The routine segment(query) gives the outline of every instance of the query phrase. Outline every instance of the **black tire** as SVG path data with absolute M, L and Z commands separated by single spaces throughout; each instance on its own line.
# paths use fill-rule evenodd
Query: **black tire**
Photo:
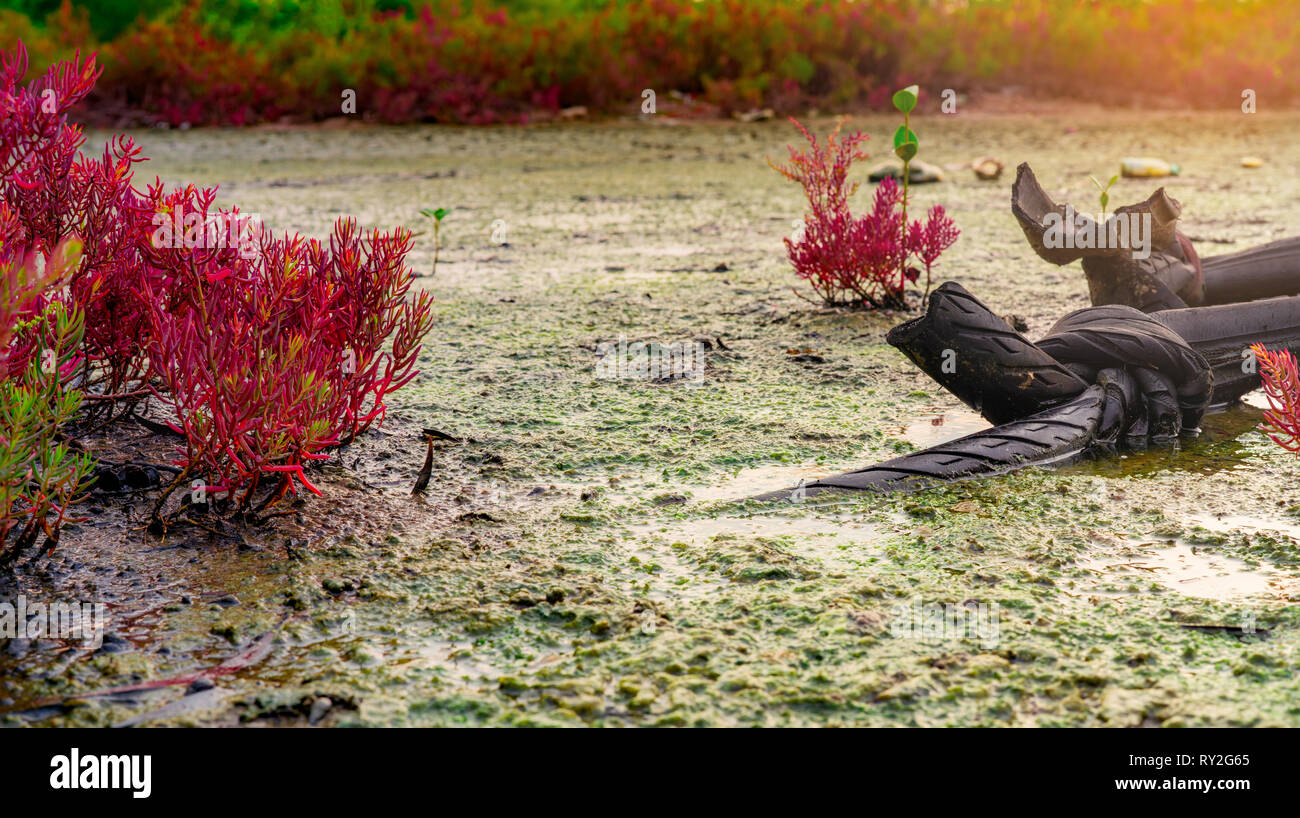
M 1260 386 L 1260 378 L 1255 368 L 1247 365 L 1246 349 L 1257 342 L 1272 350 L 1287 349 L 1300 355 L 1300 295 L 1236 304 L 1163 311 L 1152 315 L 1187 341 L 1189 345 L 1207 360 L 1213 371 L 1213 406 L 1227 405 Z
M 1196 429 L 1211 399 L 1212 381 L 1211 367 L 1207 360 L 1160 318 L 1167 313 L 1148 315 L 1134 308 L 1118 305 L 1080 309 L 1060 319 L 1037 345 L 1046 353 L 1074 368 L 1090 382 L 1097 380 L 1093 374 L 1105 368 L 1128 368 L 1137 378 L 1148 398 L 1157 392 L 1170 391 L 1177 399 L 1177 407 L 1181 414 L 1181 428 L 1188 431 Z M 1158 424 L 1152 416 L 1153 426 L 1164 437 L 1168 413 L 1161 412 Z
M 1237 252 L 1202 259 L 1206 305 L 1218 305 L 1300 294 L 1300 237 L 1281 240 Z
M 892 328 L 886 339 L 947 390 L 995 424 L 1017 420 L 1075 397 L 1089 385 L 1050 355 L 1024 337 L 959 284 L 947 281 L 931 294 L 926 314 Z
M 1088 308 L 1064 316 L 1038 345 L 1029 342 L 961 286 L 948 281 L 934 293 L 926 315 L 895 327 L 887 339 L 958 397 L 998 426 L 948 443 L 800 487 L 802 497 L 832 490 L 910 491 L 947 481 L 999 474 L 1032 465 L 1049 465 L 1076 456 L 1097 443 L 1109 445 L 1122 434 L 1129 446 L 1145 445 L 1148 437 L 1165 438 L 1195 429 L 1209 403 L 1225 404 L 1258 387 L 1259 375 L 1243 354 L 1252 343 L 1300 352 L 1300 296 L 1229 305 L 1168 310 L 1150 314 L 1120 304 Z M 764 501 L 791 501 L 793 488 L 756 497 Z M 960 349 L 952 367 L 945 367 L 945 350 Z
M 820 480 L 807 485 L 761 495 L 755 499 L 767 502 L 789 501 L 799 498 L 798 488 L 803 488 L 803 498 L 830 491 L 912 491 L 955 480 L 996 475 L 1035 465 L 1052 465 L 1072 458 L 1083 452 L 1093 442 L 1105 400 L 1102 386 L 1092 386 L 1069 402 L 1030 416 L 873 466 Z

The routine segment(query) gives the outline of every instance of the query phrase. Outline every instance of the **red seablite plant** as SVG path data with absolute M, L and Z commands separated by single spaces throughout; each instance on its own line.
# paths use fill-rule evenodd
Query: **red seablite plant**
M 78 204 L 78 233 L 84 241 L 82 265 L 70 283 L 71 296 L 86 314 L 85 346 L 87 365 L 87 383 L 96 392 L 88 397 L 110 417 L 116 405 L 128 410 L 147 393 L 149 359 L 143 354 L 141 341 L 146 329 L 143 307 L 131 288 L 136 273 L 146 265 L 143 229 L 149 214 L 146 203 L 132 187 L 133 165 L 142 160 L 139 149 L 127 137 L 118 137 L 105 148 L 102 159 L 82 156 L 74 167 L 73 179 L 84 193 Z
M 848 183 L 847 178 L 853 162 L 870 158 L 859 146 L 871 137 L 859 130 L 840 140 L 840 135 L 844 122 L 842 118 L 827 137 L 825 147 L 819 146 L 817 137 L 792 117 L 791 121 L 810 144 L 810 150 L 802 151 L 787 145 L 791 163 L 789 167 L 777 165 L 769 159 L 769 164 L 785 177 L 801 184 L 814 211 L 835 211 L 848 208 L 848 200 L 858 189 L 860 182 Z
M 941 254 L 955 243 L 960 233 L 942 205 L 935 205 L 931 208 L 923 227 L 920 221 L 913 221 L 909 227 L 908 238 L 908 247 L 924 267 L 928 287 L 933 266 Z
M 1261 427 L 1271 439 L 1287 450 L 1300 453 L 1300 377 L 1295 356 L 1288 350 L 1270 351 L 1259 343 L 1251 346 L 1261 377 L 1265 394 L 1271 408 L 1264 412 L 1265 424 Z
M 112 398 L 143 385 L 145 360 L 139 350 L 142 324 L 127 292 L 131 271 L 140 265 L 131 182 L 133 164 L 142 158 L 129 138 L 117 137 L 105 149 L 101 160 L 79 152 L 85 140 L 80 127 L 67 124 L 66 113 L 90 92 L 99 73 L 94 58 L 75 57 L 25 86 L 20 84 L 27 70 L 27 55 L 20 42 L 12 53 L 0 54 L 0 94 L 6 99 L 0 130 L 0 198 L 8 202 L 19 222 L 23 244 L 32 252 L 47 253 L 70 237 L 78 237 L 82 246 L 81 261 L 70 270 L 66 294 L 84 313 L 86 328 L 83 348 L 84 386 L 101 392 L 88 397 L 106 407 Z
M 26 345 L 13 347 L 15 321 L 36 320 L 59 295 L 55 285 L 63 282 L 35 272 L 77 227 L 62 206 L 60 191 L 51 190 L 51 180 L 68 177 L 82 139 L 79 130 L 66 125 L 65 112 L 88 92 L 97 74 L 92 61 L 77 59 L 54 68 L 27 87 L 20 84 L 27 70 L 27 52 L 20 46 L 12 53 L 0 53 L 0 212 L 0 255 L 10 267 L 5 288 L 9 327 L 0 330 L 0 357 L 5 362 L 0 374 L 8 378 L 25 370 L 36 339 L 28 332 Z
M 768 163 L 785 177 L 802 184 L 810 208 L 801 236 L 784 239 L 788 255 L 797 275 L 808 283 L 826 304 L 874 307 L 905 307 L 904 290 L 907 281 L 915 281 L 920 273 L 907 262 L 914 257 L 929 273 L 939 256 L 954 243 L 960 233 L 941 206 L 933 206 L 924 222 L 914 221 L 904 229 L 903 192 L 892 178 L 883 179 L 875 191 L 871 210 L 864 216 L 853 216 L 848 202 L 860 185 L 847 179 L 853 163 L 868 156 L 858 146 L 870 137 L 858 131 L 841 139 L 842 119 L 822 144 L 798 120 L 791 120 L 811 145 L 804 151 L 789 145 L 790 166 Z
M 32 418 L 26 407 L 37 390 L 52 401 L 75 374 L 88 399 L 109 410 L 151 395 L 171 414 L 171 428 L 185 439 L 177 463 L 181 473 L 159 497 L 154 518 L 178 487 L 201 487 L 237 514 L 255 516 L 301 486 L 315 492 L 303 467 L 383 419 L 387 395 L 413 379 L 421 341 L 431 325 L 431 298 L 426 292 L 409 298 L 415 273 L 404 263 L 413 243 L 409 231 L 363 233 L 352 220 L 340 220 L 328 242 L 264 235 L 236 210 L 217 210 L 214 190 L 189 186 L 168 192 L 159 181 L 142 193 L 131 185 L 139 151 L 128 138 L 116 138 L 98 159 L 81 154 L 82 132 L 66 123 L 65 111 L 88 93 L 97 74 L 93 59 L 74 59 L 25 87 L 26 56 L 20 43 L 13 53 L 0 55 L 0 265 L 0 294 L 7 296 L 0 317 L 0 375 L 30 372 L 41 384 L 5 392 L 13 404 L 0 405 L 0 422 L 11 414 L 24 430 L 41 420 L 45 440 L 76 412 L 81 398 L 61 400 L 58 413 Z M 0 429 L 0 449 L 54 451 Z M 57 343 L 56 377 L 46 377 L 34 354 L 48 350 Z M 21 483 L 24 459 L 6 459 Z M 32 272 L 41 269 L 59 272 L 53 278 Z
M 51 183 L 68 174 L 81 134 L 66 125 L 63 114 L 88 90 L 96 75 L 91 61 L 72 60 L 26 88 L 18 84 L 26 72 L 26 55 L 21 48 L 10 54 L 0 52 L 0 565 L 12 564 L 44 535 L 43 552 L 54 549 L 70 506 L 80 500 L 92 465 L 89 457 L 73 455 L 67 443 L 58 439 L 59 429 L 80 409 L 82 394 L 68 384 L 81 361 L 83 315 L 75 304 L 69 304 L 65 284 L 80 262 L 81 244 Z
M 403 262 L 413 243 L 408 230 L 362 235 L 353 220 L 339 221 L 328 245 L 298 237 L 258 237 L 254 254 L 232 244 L 208 248 L 152 248 L 138 292 L 146 311 L 148 354 L 164 388 L 155 388 L 155 395 L 174 414 L 173 428 L 185 436 L 186 447 L 177 463 L 183 470 L 158 501 L 156 513 L 173 490 L 196 478 L 205 493 L 232 494 L 235 511 L 257 513 L 302 486 L 319 495 L 302 468 L 312 460 L 324 459 L 326 449 L 344 444 L 384 416 L 386 395 L 413 379 L 420 341 L 430 326 L 431 299 L 426 292 L 407 299 L 415 273 Z M 190 188 L 164 195 L 160 187 L 149 191 L 161 213 L 180 206 L 208 223 L 210 215 L 229 216 L 211 207 L 215 191 Z M 269 477 L 276 486 L 254 507 L 255 494 Z
M 70 506 L 79 501 L 92 464 L 88 457 L 73 455 L 66 443 L 57 440 L 58 428 L 75 414 L 81 404 L 81 392 L 67 387 L 71 373 L 77 368 L 83 320 L 78 310 L 51 296 L 78 260 L 78 243 L 67 239 L 45 254 L 32 250 L 22 241 L 22 228 L 15 212 L 0 198 L 0 567 L 13 563 L 44 535 L 43 552 L 54 549 Z

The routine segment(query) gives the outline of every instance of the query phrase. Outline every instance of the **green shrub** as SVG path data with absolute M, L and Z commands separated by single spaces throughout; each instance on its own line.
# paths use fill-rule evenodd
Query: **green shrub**
M 66 385 L 78 364 L 84 324 L 80 311 L 52 299 L 34 314 L 29 312 L 32 302 L 43 300 L 45 291 L 61 277 L 63 271 L 77 262 L 80 254 L 70 251 L 63 255 L 63 264 L 37 276 L 30 261 L 0 261 L 0 343 L 0 365 L 9 375 L 0 379 L 0 565 L 9 565 L 40 542 L 42 554 L 55 548 L 69 509 L 86 487 L 93 463 L 89 455 L 75 455 L 58 439 L 60 427 L 74 417 L 83 401 L 81 392 Z M 15 372 L 13 368 L 15 358 L 25 359 L 25 366 Z

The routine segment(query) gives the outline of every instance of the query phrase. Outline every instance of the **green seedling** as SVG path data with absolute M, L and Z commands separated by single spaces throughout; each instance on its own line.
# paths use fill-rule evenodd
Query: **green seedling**
M 439 229 L 441 221 L 447 216 L 450 211 L 446 208 L 425 208 L 418 211 L 421 215 L 433 220 L 433 227 L 435 246 L 433 265 L 431 272 L 431 277 L 436 275 L 436 268 L 440 247 Z
M 910 181 L 910 162 L 918 154 L 919 144 L 916 134 L 910 129 L 910 113 L 916 106 L 919 96 L 919 86 L 912 85 L 896 92 L 892 97 L 893 106 L 903 114 L 904 121 L 894 134 L 894 151 L 903 163 L 902 176 L 903 195 L 902 202 L 902 245 L 906 246 L 908 223 L 907 215 Z M 927 279 L 926 290 L 921 303 L 928 298 L 930 283 Z M 906 268 L 906 258 L 900 263 Z M 900 269 L 900 275 L 906 272 Z
M 1088 176 L 1099 191 L 1099 197 L 1102 219 L 1105 220 L 1106 209 L 1109 202 L 1109 196 L 1108 191 L 1119 179 L 1119 175 L 1113 175 L 1104 187 L 1094 176 Z

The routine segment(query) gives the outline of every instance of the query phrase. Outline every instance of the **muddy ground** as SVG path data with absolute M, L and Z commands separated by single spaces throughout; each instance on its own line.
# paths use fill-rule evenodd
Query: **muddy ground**
M 910 496 L 852 497 L 770 508 L 739 499 L 956 437 L 985 425 L 885 344 L 884 333 L 905 315 L 822 310 L 796 297 L 781 241 L 802 213 L 800 191 L 765 166 L 797 137 L 790 124 L 650 120 L 511 128 L 292 128 L 139 133 L 147 177 L 221 185 L 224 201 L 261 214 L 271 228 L 324 236 L 337 216 L 355 213 L 367 226 L 420 225 L 420 207 L 450 207 L 436 277 L 428 234 L 410 259 L 438 300 L 420 378 L 396 397 L 388 425 L 353 445 L 321 473 L 328 497 L 304 501 L 296 516 L 260 530 L 151 536 L 140 527 L 149 494 L 93 498 L 50 561 L 24 566 L 1 586 L 6 597 L 107 602 L 111 616 L 100 648 L 45 638 L 0 645 L 0 722 L 13 725 L 224 724 L 309 725 L 1298 725 L 1300 684 L 1293 675 L 1300 635 L 1300 463 L 1254 431 L 1260 411 L 1248 404 L 1208 419 L 1202 440 L 1119 459 L 961 484 Z M 1184 175 L 1164 182 L 1185 207 L 1183 228 L 1206 256 L 1294 234 L 1300 209 L 1298 115 L 1140 115 L 1083 110 L 920 118 L 921 158 L 944 166 L 992 153 L 1009 166 L 1001 182 L 980 183 L 966 170 L 914 191 L 917 204 L 944 203 L 964 233 L 938 268 L 1001 312 L 1023 315 L 1034 338 L 1088 298 L 1079 267 L 1054 268 L 1032 255 L 1008 209 L 1014 164 L 1029 161 L 1049 193 L 1095 210 L 1090 174 L 1108 178 L 1124 155 L 1156 154 L 1181 163 Z M 701 343 L 706 375 L 696 383 L 597 379 L 597 345 L 620 340 Z M 463 441 L 439 443 L 429 496 L 408 496 L 424 455 L 419 429 L 433 426 Z M 942 629 L 907 628 L 913 614 L 935 604 L 966 612 Z M 1145 198 L 1157 184 L 1123 179 L 1112 191 L 1113 206 Z M 891 117 L 853 119 L 883 154 Z M 1243 154 L 1265 157 L 1264 169 L 1240 168 Z

